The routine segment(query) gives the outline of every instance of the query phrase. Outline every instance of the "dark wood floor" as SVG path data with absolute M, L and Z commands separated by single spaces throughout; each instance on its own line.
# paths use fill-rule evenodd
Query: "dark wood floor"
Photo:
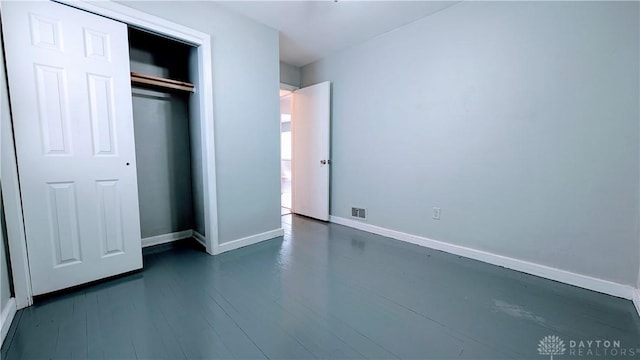
M 640 320 L 631 302 L 340 226 L 289 215 L 284 217 L 286 236 L 213 257 L 205 254 L 195 242 L 185 241 L 177 245 L 159 246 L 145 252 L 142 272 L 38 300 L 34 306 L 18 312 L 2 349 L 2 359 L 55 358 L 155 359 L 214 358 L 324 359 L 369 358 L 471 359 L 550 358 L 538 354 L 538 343 L 546 335 L 557 335 L 565 342 L 565 355 L 553 358 L 608 358 L 627 359 L 640 357 Z M 600 356 L 570 355 L 572 340 L 607 340 L 619 342 L 626 355 Z

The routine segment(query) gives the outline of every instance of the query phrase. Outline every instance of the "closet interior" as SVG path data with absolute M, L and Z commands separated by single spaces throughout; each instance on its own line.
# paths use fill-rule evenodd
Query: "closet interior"
M 180 42 L 133 28 L 128 28 L 136 159 L 142 246 L 146 246 L 191 236 L 193 231 L 197 240 L 204 237 L 204 205 L 202 191 L 201 135 L 199 125 L 199 104 L 194 92 L 197 88 L 196 48 Z

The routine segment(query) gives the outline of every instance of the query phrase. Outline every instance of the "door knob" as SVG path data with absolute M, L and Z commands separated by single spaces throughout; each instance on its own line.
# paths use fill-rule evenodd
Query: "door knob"
M 331 161 L 329 160 L 321 160 L 320 162 L 322 165 L 331 164 Z

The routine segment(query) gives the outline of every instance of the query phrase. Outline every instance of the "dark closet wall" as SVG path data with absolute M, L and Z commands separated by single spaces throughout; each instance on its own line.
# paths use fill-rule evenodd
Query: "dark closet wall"
M 133 87 L 133 109 L 136 149 L 141 230 L 142 238 L 193 229 L 194 225 L 194 213 L 192 195 L 191 159 L 189 131 L 188 94 L 184 93 L 169 92 L 159 89 Z M 131 71 L 156 76 L 185 81 L 189 81 L 188 73 L 189 46 L 135 30 L 130 29 L 129 34 L 131 66 Z

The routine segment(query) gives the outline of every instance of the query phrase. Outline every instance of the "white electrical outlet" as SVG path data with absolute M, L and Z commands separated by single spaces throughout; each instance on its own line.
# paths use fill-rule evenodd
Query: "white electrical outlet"
M 440 220 L 441 214 L 441 209 L 438 207 L 433 207 L 432 219 L 436 220 Z

